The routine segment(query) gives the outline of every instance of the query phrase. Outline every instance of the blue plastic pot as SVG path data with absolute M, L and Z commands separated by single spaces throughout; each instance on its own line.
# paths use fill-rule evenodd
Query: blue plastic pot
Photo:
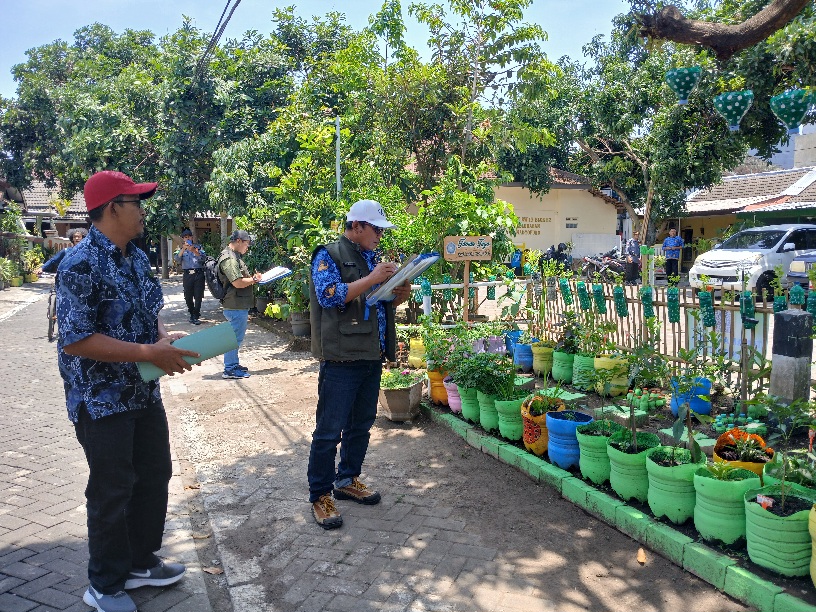
M 680 406 L 688 401 L 690 409 L 699 414 L 709 415 L 711 411 L 711 402 L 698 397 L 700 395 L 709 396 L 711 391 L 712 383 L 709 379 L 702 377 L 696 377 L 694 380 L 694 385 L 688 393 L 681 395 L 678 390 L 679 383 L 677 377 L 672 377 L 670 382 L 672 390 L 672 398 L 670 404 L 671 411 L 674 416 L 678 415 L 679 406 Z
M 580 452 L 577 440 L 576 430 L 578 426 L 592 422 L 593 418 L 585 413 L 568 410 L 557 412 L 547 412 L 546 417 L 546 424 L 549 435 L 548 453 L 550 461 L 562 469 L 566 469 L 579 464 Z
M 523 332 L 520 330 L 508 330 L 501 333 L 505 336 L 505 345 L 508 352 L 512 355 L 514 354 L 514 348 L 517 343 Z
M 513 354 L 513 362 L 515 367 L 522 370 L 522 372 L 527 373 L 531 372 L 533 367 L 533 356 L 531 344 L 515 344 Z

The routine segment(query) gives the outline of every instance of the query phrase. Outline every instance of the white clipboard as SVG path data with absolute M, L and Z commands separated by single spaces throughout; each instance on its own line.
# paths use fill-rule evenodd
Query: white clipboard
M 371 307 L 380 301 L 389 302 L 394 300 L 396 296 L 393 292 L 394 288 L 403 284 L 406 280 L 412 281 L 426 270 L 438 260 L 440 256 L 438 252 L 431 252 L 417 255 L 406 262 L 386 281 L 366 298 L 366 304 Z
M 292 274 L 291 269 L 280 266 L 276 266 L 264 273 L 258 283 L 259 284 L 264 285 L 288 276 Z

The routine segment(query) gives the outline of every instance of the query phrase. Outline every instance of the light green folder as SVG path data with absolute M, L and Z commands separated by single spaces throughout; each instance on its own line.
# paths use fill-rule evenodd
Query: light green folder
M 172 342 L 175 347 L 196 352 L 200 354 L 198 358 L 183 356 L 184 360 L 191 364 L 196 364 L 205 360 L 238 348 L 237 339 L 230 322 L 224 322 L 219 324 L 188 335 Z M 154 380 L 166 374 L 163 370 L 148 362 L 138 362 L 137 366 L 144 382 Z

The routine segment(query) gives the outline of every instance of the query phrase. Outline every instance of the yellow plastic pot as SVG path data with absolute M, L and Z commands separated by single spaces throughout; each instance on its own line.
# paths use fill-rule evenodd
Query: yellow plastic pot
M 762 480 L 765 463 L 746 462 L 738 461 L 730 461 L 722 459 L 715 451 L 713 454 L 713 458 L 715 462 L 724 462 L 736 468 L 740 468 L 748 470 L 758 475 Z
M 426 367 L 425 354 L 425 349 L 424 344 L 421 338 L 412 338 L 410 341 L 409 348 L 408 365 L 414 368 L 421 368 Z
M 436 370 L 428 370 L 427 373 L 430 385 L 429 396 L 431 401 L 435 404 L 448 405 L 448 396 L 442 380 L 447 376 L 447 372 Z
M 594 366 L 596 373 L 600 370 L 610 370 L 614 372 L 609 382 L 601 381 L 596 382 L 595 386 L 595 390 L 599 395 L 615 397 L 624 394 L 628 388 L 628 365 L 625 359 L 621 357 L 600 356 L 594 358 Z

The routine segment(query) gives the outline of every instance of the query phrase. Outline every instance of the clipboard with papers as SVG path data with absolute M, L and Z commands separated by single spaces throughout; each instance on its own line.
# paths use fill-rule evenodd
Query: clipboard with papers
M 389 302 L 394 300 L 395 296 L 392 290 L 407 281 L 412 281 L 419 276 L 439 259 L 440 255 L 436 252 L 431 252 L 417 255 L 409 259 L 396 271 L 394 275 L 382 284 L 366 298 L 366 304 L 371 307 L 380 301 Z
M 280 279 L 292 274 L 291 269 L 281 266 L 276 266 L 262 274 L 261 278 L 258 282 L 258 284 L 264 285 Z

